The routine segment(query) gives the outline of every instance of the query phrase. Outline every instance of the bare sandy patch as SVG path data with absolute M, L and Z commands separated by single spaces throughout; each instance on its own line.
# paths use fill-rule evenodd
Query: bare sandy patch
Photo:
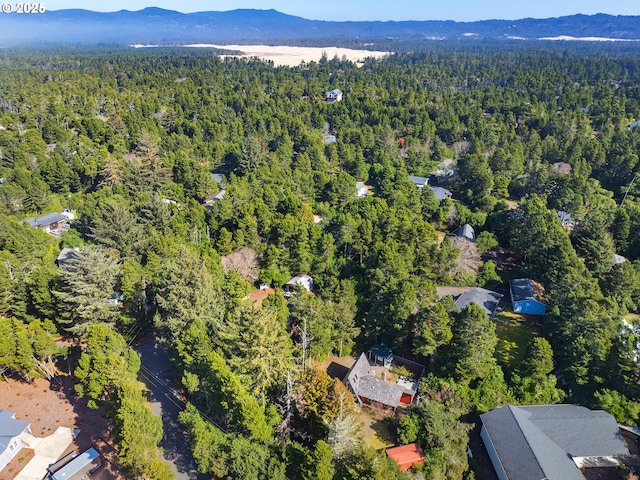
M 379 59 L 392 54 L 392 52 L 375 51 L 365 50 L 359 50 L 337 47 L 305 47 L 283 46 L 247 45 L 224 45 L 202 44 L 192 44 L 185 47 L 198 48 L 214 48 L 241 51 L 244 55 L 237 55 L 242 58 L 249 58 L 256 57 L 262 60 L 273 61 L 276 66 L 297 66 L 301 63 L 318 62 L 324 54 L 329 60 L 336 56 L 341 59 L 344 58 L 355 63 L 360 64 L 368 57 Z
M 17 420 L 29 422 L 34 436 L 38 438 L 44 438 L 54 434 L 59 427 L 67 427 L 71 429 L 80 429 L 79 433 L 65 451 L 63 455 L 75 450 L 82 452 L 92 446 L 102 455 L 103 465 L 91 479 L 110 480 L 122 478 L 119 474 L 120 468 L 112 439 L 112 426 L 104 409 L 92 410 L 87 407 L 87 399 L 77 399 L 73 390 L 73 381 L 71 377 L 59 377 L 51 383 L 43 379 L 35 379 L 31 384 L 10 378 L 8 382 L 0 381 L 0 408 L 15 412 Z M 10 464 L 0 472 L 0 480 L 13 480 L 33 456 L 33 450 L 24 447 Z

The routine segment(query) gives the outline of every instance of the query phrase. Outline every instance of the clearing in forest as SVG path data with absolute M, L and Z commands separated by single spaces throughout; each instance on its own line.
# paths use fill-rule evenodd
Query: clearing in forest
M 495 357 L 500 365 L 510 372 L 521 365 L 525 359 L 528 345 L 536 335 L 536 331 L 534 327 L 524 316 L 511 312 L 501 312 L 494 317 L 494 321 L 496 325 L 496 332 L 498 339 L 495 352 Z

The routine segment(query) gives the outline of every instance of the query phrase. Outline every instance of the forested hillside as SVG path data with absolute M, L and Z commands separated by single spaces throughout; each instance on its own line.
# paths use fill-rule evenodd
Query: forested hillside
M 453 47 L 429 53 L 395 55 L 384 61 L 368 61 L 361 67 L 335 58 L 292 68 L 206 55 L 104 53 L 59 55 L 0 53 L 0 365 L 29 379 L 52 354 L 51 334 L 87 339 L 88 348 L 77 360 L 78 393 L 111 407 L 126 475 L 172 478 L 154 451 L 162 429 L 149 418 L 147 431 L 137 432 L 135 419 L 150 414 L 133 382 L 140 360 L 126 345 L 145 332 L 162 339 L 178 365 L 189 407 L 180 415 L 200 469 L 216 478 L 295 479 L 389 479 L 406 477 L 386 455 L 360 441 L 355 398 L 344 385 L 316 367 L 329 355 L 357 354 L 382 341 L 400 355 L 426 364 L 417 404 L 399 421 L 399 440 L 419 443 L 425 451 L 425 478 L 475 478 L 466 453 L 466 434 L 479 414 L 501 405 L 571 402 L 609 410 L 620 421 L 633 425 L 640 421 L 640 374 L 637 314 L 640 307 L 640 163 L 640 59 L 637 55 L 597 56 L 568 51 L 486 49 L 472 52 Z M 506 294 L 501 308 L 509 310 L 508 279 L 530 277 L 545 286 L 548 312 L 538 322 L 528 319 L 532 337 L 516 360 L 500 354 L 496 322 L 474 304 L 457 312 L 451 296 L 438 297 L 436 286 L 484 286 Z M 463 224 L 474 226 L 479 260 L 468 269 L 453 238 Z M 53 236 L 25 220 L 69 209 L 75 218 Z M 312 294 L 299 290 L 285 300 L 281 287 L 295 275 L 310 275 L 316 284 Z M 428 177 L 454 194 L 439 201 L 430 187 L 418 189 L 408 175 Z M 276 291 L 257 303 L 252 294 L 263 281 Z M 324 94 L 337 87 L 345 94 L 341 102 L 326 102 Z M 367 182 L 368 195 L 356 196 L 356 182 Z M 572 224 L 562 226 L 557 211 L 571 214 Z M 62 247 L 69 256 L 55 264 Z

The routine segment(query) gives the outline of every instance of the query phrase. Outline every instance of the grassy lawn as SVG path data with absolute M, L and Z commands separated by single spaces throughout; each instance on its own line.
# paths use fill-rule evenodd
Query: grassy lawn
M 499 364 L 509 371 L 513 371 L 517 367 L 525 360 L 526 350 L 529 343 L 536 334 L 534 327 L 525 321 L 524 316 L 510 312 L 502 312 L 494 317 L 494 321 L 496 325 L 496 333 L 498 338 L 498 342 L 496 347 L 495 356 Z
M 368 406 L 363 406 L 359 418 L 364 442 L 366 446 L 378 450 L 395 446 L 397 441 L 396 435 L 397 427 L 397 420 L 393 412 L 389 412 L 372 408 Z

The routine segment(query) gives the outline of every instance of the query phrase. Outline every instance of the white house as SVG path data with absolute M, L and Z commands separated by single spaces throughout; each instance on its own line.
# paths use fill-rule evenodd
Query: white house
M 7 410 L 0 410 L 0 471 L 16 456 L 23 446 L 23 442 L 20 436 L 25 432 L 31 435 L 30 423 L 15 419 L 15 413 Z
M 285 297 L 289 298 L 294 291 L 297 285 L 301 286 L 308 292 L 312 291 L 314 287 L 314 282 L 312 277 L 308 275 L 301 275 L 293 278 L 286 283 L 283 288 Z
M 326 93 L 326 98 L 325 96 L 326 101 L 330 103 L 339 102 L 341 101 L 343 96 L 343 92 L 339 89 L 335 89 L 331 91 Z

